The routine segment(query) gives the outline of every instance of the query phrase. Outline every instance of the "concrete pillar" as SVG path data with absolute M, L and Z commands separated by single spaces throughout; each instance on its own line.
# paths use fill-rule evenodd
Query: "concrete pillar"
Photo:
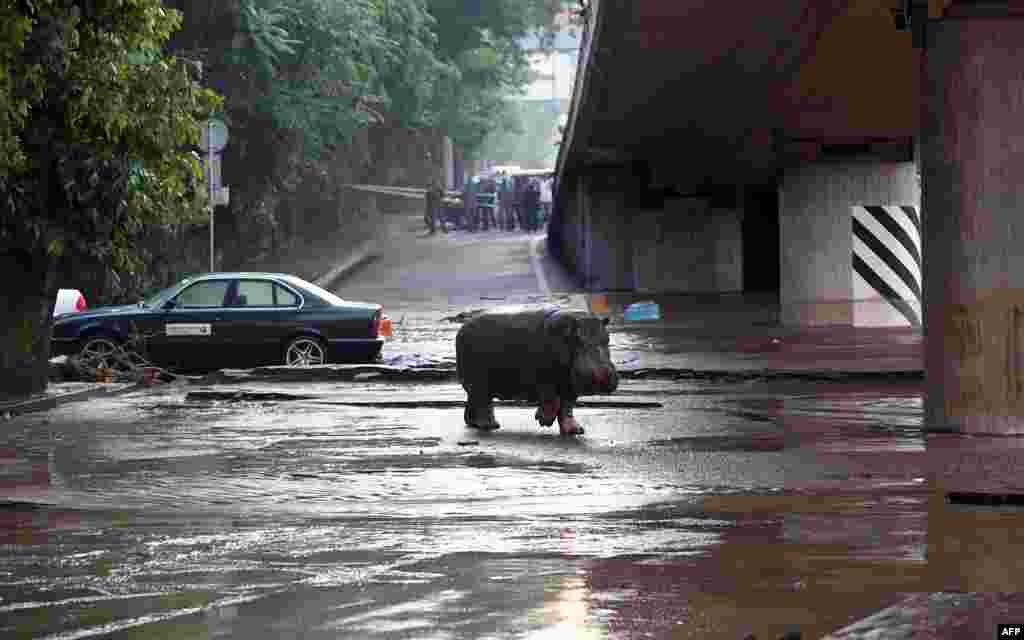
M 743 290 L 743 250 L 742 229 L 743 209 L 712 208 L 709 212 L 708 223 L 705 228 L 708 241 L 713 248 L 711 267 L 712 273 L 712 292 L 739 292 Z
M 669 198 L 662 209 L 638 209 L 630 212 L 629 229 L 633 243 L 634 289 L 654 293 L 661 292 L 701 293 L 742 291 L 743 286 L 742 245 L 742 209 L 710 208 L 708 201 L 700 198 Z
M 633 266 L 633 248 L 630 212 L 624 204 L 624 192 L 613 183 L 607 185 L 602 181 L 590 180 L 587 214 L 586 237 L 586 268 L 584 280 L 590 290 L 599 291 L 630 290 L 634 289 Z
M 925 415 L 927 427 L 973 433 L 1024 434 L 1024 215 L 1024 74 L 1024 10 L 1015 2 L 989 2 L 972 6 L 956 2 L 946 10 L 943 20 L 929 22 L 924 67 L 921 162 L 925 212 L 928 220 L 924 235 L 924 346 L 927 388 Z
M 909 206 L 919 209 L 920 193 L 914 162 L 889 162 L 870 158 L 818 162 L 787 171 L 780 186 L 779 203 L 780 279 L 780 319 L 783 324 L 797 326 L 854 324 L 854 279 L 853 258 L 855 247 L 852 218 L 854 207 L 875 206 Z

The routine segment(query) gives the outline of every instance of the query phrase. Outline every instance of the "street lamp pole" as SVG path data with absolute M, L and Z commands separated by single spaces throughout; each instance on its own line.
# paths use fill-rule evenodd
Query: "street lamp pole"
M 208 191 L 208 203 L 210 223 L 210 272 L 215 272 L 214 235 L 215 220 L 214 217 L 214 190 L 213 167 L 214 145 L 212 144 L 213 136 L 213 121 L 208 119 L 207 126 L 208 141 L 212 141 L 207 146 L 208 151 L 207 166 L 209 168 Z

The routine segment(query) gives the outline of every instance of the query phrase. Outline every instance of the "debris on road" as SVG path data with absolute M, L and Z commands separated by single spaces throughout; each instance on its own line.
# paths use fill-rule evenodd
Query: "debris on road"
M 194 391 L 187 393 L 185 397 L 185 401 L 200 400 L 207 400 L 232 401 L 236 402 L 243 401 L 282 401 L 315 400 L 317 396 L 272 392 L 254 392 L 239 390 L 237 391 Z
M 243 370 L 233 369 L 223 369 L 195 379 L 193 383 L 206 385 L 222 383 L 235 383 L 248 381 L 263 382 L 356 381 L 359 374 L 374 373 L 379 374 L 376 379 L 383 381 L 444 381 L 456 379 L 455 367 L 396 367 L 385 365 L 319 365 L 308 367 L 289 367 L 283 366 L 263 367 Z
M 445 321 L 455 323 L 463 323 L 476 317 L 486 311 L 483 309 L 475 309 L 473 310 L 461 312 L 453 316 L 449 316 L 442 319 Z

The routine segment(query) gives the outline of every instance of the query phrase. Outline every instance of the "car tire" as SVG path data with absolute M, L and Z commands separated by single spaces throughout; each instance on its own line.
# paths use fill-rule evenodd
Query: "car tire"
M 84 338 L 76 356 L 85 363 L 97 368 L 101 367 L 114 370 L 124 369 L 123 363 L 113 357 L 122 348 L 118 340 L 110 335 L 98 334 Z
M 327 363 L 326 351 L 323 341 L 318 338 L 310 336 L 299 336 L 289 341 L 284 351 L 284 365 L 292 367 L 308 367 Z

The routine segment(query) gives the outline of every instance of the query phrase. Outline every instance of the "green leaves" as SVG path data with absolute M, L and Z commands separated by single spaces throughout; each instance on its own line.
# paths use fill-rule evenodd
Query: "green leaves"
M 199 141 L 199 123 L 221 105 L 221 98 L 193 82 L 183 62 L 160 52 L 173 31 L 181 25 L 181 14 L 165 9 L 160 0 L 96 0 L 84 4 L 37 0 L 32 3 L 0 5 L 0 182 L 0 247 L 36 248 L 48 255 L 91 254 L 127 269 L 137 264 L 132 253 L 132 240 L 146 225 L 177 224 L 194 219 L 202 209 L 199 163 L 188 149 Z
M 280 56 L 288 55 L 295 56 L 297 51 L 292 46 L 302 44 L 299 40 L 290 38 L 287 30 L 280 25 L 288 19 L 292 10 L 290 7 L 262 8 L 255 6 L 253 2 L 249 0 L 242 3 L 244 21 L 243 25 L 252 43 L 259 55 L 256 62 L 265 74 L 273 74 L 273 67 L 278 61 Z
M 356 128 L 377 123 L 416 129 L 441 127 L 463 145 L 478 145 L 494 122 L 503 95 L 518 91 L 526 82 L 526 60 L 517 40 L 544 20 L 544 6 L 554 0 L 242 0 L 239 17 L 244 38 L 235 40 L 232 49 L 211 64 L 228 68 L 237 88 L 228 94 L 228 110 L 269 118 L 285 137 L 301 140 L 300 146 L 310 155 L 317 156 L 321 149 L 346 141 Z

